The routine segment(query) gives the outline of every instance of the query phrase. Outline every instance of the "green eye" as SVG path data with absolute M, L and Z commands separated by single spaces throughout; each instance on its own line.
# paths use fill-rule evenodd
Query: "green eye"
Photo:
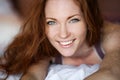
M 55 25 L 57 23 L 54 21 L 48 21 L 47 24 L 50 25 Z
M 71 22 L 68 23 L 75 23 L 80 21 L 80 20 L 76 18 L 69 21 Z

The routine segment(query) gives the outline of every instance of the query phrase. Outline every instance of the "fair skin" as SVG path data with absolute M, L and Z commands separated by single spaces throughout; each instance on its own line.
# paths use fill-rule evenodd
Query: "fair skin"
M 52 45 L 59 51 L 62 56 L 63 54 L 63 64 L 78 65 L 85 63 L 83 64 L 93 64 L 100 63 L 101 61 L 96 54 L 97 54 L 94 48 L 94 46 L 90 47 L 88 45 L 86 41 L 87 28 L 86 23 L 83 16 L 82 12 L 79 8 L 75 3 L 73 0 L 68 0 L 70 1 L 64 0 L 49 0 L 46 5 L 45 11 L 46 17 L 46 33 L 49 40 Z M 55 9 L 56 7 L 57 5 L 57 9 Z
M 101 45 L 103 48 L 106 54 L 105 53 L 105 57 L 102 61 L 99 57 L 96 52 L 94 48 L 94 46 L 90 47 L 87 44 L 85 40 L 86 32 L 86 28 L 87 30 L 86 24 L 82 15 L 82 13 L 81 11 L 75 3 L 71 0 L 48 0 L 45 10 L 46 20 L 46 32 L 47 36 L 51 43 L 63 56 L 63 64 L 78 65 L 83 64 L 81 63 L 88 64 L 94 64 L 102 62 L 100 65 L 100 69 L 94 74 L 86 78 L 85 80 L 119 80 L 120 78 L 119 76 L 120 72 L 120 67 L 119 69 L 120 63 L 119 64 L 120 58 L 120 45 L 117 44 L 120 44 L 120 27 L 119 25 L 115 25 L 107 22 L 105 22 L 102 29 L 101 40 Z M 21 80 L 44 80 L 43 77 L 44 75 L 40 73 L 39 74 L 36 72 L 43 70 L 43 69 L 43 65 L 42 67 L 41 64 L 37 64 L 39 65 L 32 66 L 31 69 L 30 73 L 33 75 L 31 76 L 25 77 L 27 74 L 23 76 Z M 48 66 L 46 67 L 44 67 L 45 69 L 44 70 L 47 70 Z M 49 64 L 47 59 L 46 64 Z M 32 79 L 32 77 L 34 77 L 37 79 Z M 36 68 L 36 66 L 38 67 L 40 68 Z M 35 71 L 33 72 L 32 73 L 31 71 Z M 42 78 L 40 77 L 41 75 L 42 77 Z M 79 27 L 78 25 L 79 23 Z M 77 14 L 79 15 L 76 15 Z

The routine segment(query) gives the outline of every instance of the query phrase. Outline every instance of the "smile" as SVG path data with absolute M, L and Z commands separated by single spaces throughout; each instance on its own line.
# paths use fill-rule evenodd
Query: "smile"
M 63 47 L 70 47 L 74 41 L 75 39 L 74 40 L 66 41 L 60 41 L 59 44 Z

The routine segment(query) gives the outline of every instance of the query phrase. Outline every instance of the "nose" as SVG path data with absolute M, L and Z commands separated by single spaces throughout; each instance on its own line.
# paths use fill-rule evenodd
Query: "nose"
M 67 25 L 61 25 L 59 31 L 59 37 L 62 38 L 66 38 L 70 36 L 70 33 L 68 28 Z

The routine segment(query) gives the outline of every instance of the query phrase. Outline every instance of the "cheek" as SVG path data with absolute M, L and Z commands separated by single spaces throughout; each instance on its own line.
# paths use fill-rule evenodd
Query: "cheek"
M 46 33 L 48 39 L 50 40 L 51 39 L 56 35 L 57 32 L 58 31 L 52 28 L 47 28 Z
M 77 28 L 75 34 L 78 38 L 78 39 L 82 40 L 86 40 L 87 30 L 86 26 L 81 27 Z
M 50 39 L 50 32 L 49 28 L 45 28 L 47 29 L 45 30 L 47 38 Z
M 84 21 L 80 26 L 78 30 L 79 30 L 78 33 L 79 31 L 81 35 L 86 36 L 87 32 L 87 27 Z
M 78 31 L 80 32 L 76 33 L 77 38 L 80 40 L 86 40 L 86 36 L 87 34 L 86 30 L 81 30 L 83 31 Z
M 87 29 L 85 25 L 78 25 L 80 26 L 76 26 L 70 30 L 75 34 L 80 36 L 85 35 L 86 35 L 87 31 Z

